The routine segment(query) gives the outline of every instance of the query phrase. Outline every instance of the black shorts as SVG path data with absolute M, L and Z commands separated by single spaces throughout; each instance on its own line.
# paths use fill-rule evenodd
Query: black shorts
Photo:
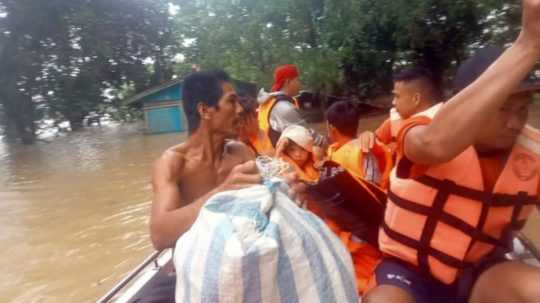
M 458 299 L 458 288 L 454 285 L 447 285 L 442 283 L 437 280 L 400 260 L 392 258 L 387 258 L 378 265 L 375 271 L 375 276 L 377 285 L 391 285 L 401 288 L 414 297 L 416 303 L 429 303 L 433 302 L 442 303 L 461 303 Z
M 394 258 L 386 258 L 379 264 L 375 270 L 375 280 L 377 285 L 391 285 L 403 289 L 413 296 L 417 303 L 427 303 L 431 302 L 444 303 L 467 303 L 474 284 L 477 279 L 484 271 L 492 266 L 505 260 L 503 256 L 499 254 L 494 254 L 484 260 L 478 267 L 462 272 L 458 281 L 451 285 L 445 284 L 432 277 L 429 273 L 421 271 L 416 267 L 398 259 Z

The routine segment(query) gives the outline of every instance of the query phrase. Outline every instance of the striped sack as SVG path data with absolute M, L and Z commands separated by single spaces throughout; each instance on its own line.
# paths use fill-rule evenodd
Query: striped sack
M 286 195 L 278 190 L 274 192 L 262 184 L 245 189 L 220 193 L 214 196 L 205 204 L 192 228 L 177 241 L 174 256 L 174 261 L 177 273 L 176 294 L 176 302 L 202 302 L 207 303 L 250 302 L 278 303 L 313 302 L 329 303 L 359 302 L 355 285 L 353 266 L 350 255 L 339 239 L 331 232 L 321 220 L 311 213 L 300 208 Z

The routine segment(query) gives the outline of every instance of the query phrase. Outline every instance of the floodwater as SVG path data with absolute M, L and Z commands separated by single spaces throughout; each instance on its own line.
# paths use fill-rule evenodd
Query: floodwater
M 150 174 L 152 163 L 165 149 L 185 139 L 184 134 L 145 135 L 135 126 L 104 126 L 57 138 L 51 143 L 40 143 L 34 146 L 11 146 L 0 142 L 0 246 L 2 250 L 0 284 L 0 302 L 93 302 L 105 293 L 126 273 L 145 258 L 152 250 L 147 230 L 151 195 Z M 540 245 L 540 217 L 536 213 L 526 228 L 527 234 Z M 362 121 L 362 129 L 374 129 L 385 117 L 374 117 Z M 531 114 L 534 124 L 540 128 L 540 103 Z
M 158 135 L 144 135 L 136 127 L 102 127 L 56 139 L 53 143 L 41 143 L 35 146 L 14 146 L 0 145 L 0 245 L 2 249 L 0 284 L 0 302 L 94 302 L 117 282 L 122 276 L 145 258 L 152 250 L 147 230 L 147 226 L 151 193 L 149 181 L 152 162 L 165 149 L 185 139 L 184 134 Z

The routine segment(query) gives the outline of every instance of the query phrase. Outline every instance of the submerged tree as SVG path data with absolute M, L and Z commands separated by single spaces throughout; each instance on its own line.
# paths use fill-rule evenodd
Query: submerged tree
M 102 110 L 103 104 L 110 101 L 104 93 L 108 89 L 116 89 L 129 82 L 137 91 L 170 79 L 173 73 L 172 59 L 177 52 L 178 42 L 173 36 L 168 1 L 159 1 L 53 0 L 44 2 L 26 0 L 8 1 L 0 1 L 2 14 L 0 21 L 0 67 L 3 72 L 0 76 L 0 97 L 5 115 L 6 134 L 10 137 L 21 139 L 26 143 L 32 143 L 35 137 L 36 124 L 42 112 L 49 118 L 69 121 L 73 130 L 80 128 L 84 117 L 90 112 Z M 36 111 L 36 98 L 43 101 L 40 107 L 47 110 Z

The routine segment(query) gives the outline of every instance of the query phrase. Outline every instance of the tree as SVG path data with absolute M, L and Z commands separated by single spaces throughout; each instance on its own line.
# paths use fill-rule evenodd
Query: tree
M 107 104 L 114 104 L 103 94 L 107 90 L 114 90 L 128 83 L 137 91 L 171 79 L 173 72 L 171 59 L 177 53 L 178 43 L 173 35 L 168 1 L 130 0 L 107 1 L 103 0 L 54 0 L 43 2 L 27 0 L 2 0 L 0 4 L 0 10 L 4 16 L 0 21 L 0 65 L 3 72 L 0 78 L 0 97 L 5 115 L 6 132 L 10 137 L 22 139 L 26 143 L 32 143 L 35 137 L 36 122 L 41 118 L 40 113 L 57 120 L 69 120 L 73 131 L 82 127 L 82 120 L 89 112 L 101 110 Z M 39 106 L 47 110 L 37 112 L 35 99 L 44 100 Z
M 272 69 L 279 63 L 296 62 L 301 66 L 305 82 L 316 91 L 339 92 L 368 98 L 391 89 L 393 70 L 405 65 L 416 64 L 427 66 L 441 79 L 446 79 L 453 69 L 468 53 L 471 45 L 484 45 L 493 38 L 491 32 L 484 30 L 491 24 L 488 19 L 489 15 L 504 7 L 501 0 L 472 1 L 398 0 L 346 0 L 338 1 L 310 0 L 274 1 L 248 0 L 228 1 L 209 0 L 192 2 L 178 1 L 181 11 L 176 17 L 180 39 L 192 41 L 187 50 L 187 60 L 208 67 L 224 67 L 236 77 L 265 84 L 270 82 Z
M 172 76 L 172 57 L 176 54 L 177 44 L 172 36 L 167 1 L 131 1 L 123 0 L 115 1 L 95 0 L 91 2 L 80 1 L 73 8 L 72 12 L 64 16 L 65 26 L 69 34 L 63 39 L 57 36 L 55 41 L 62 41 L 53 46 L 54 52 L 60 55 L 46 67 L 48 87 L 54 87 L 53 94 L 49 95 L 49 103 L 51 111 L 68 120 L 74 130 L 79 129 L 85 116 L 92 111 L 98 111 L 103 103 L 110 101 L 104 94 L 105 89 L 117 89 L 127 83 L 131 83 L 136 91 L 170 80 Z M 151 62 L 150 68 L 144 61 Z

